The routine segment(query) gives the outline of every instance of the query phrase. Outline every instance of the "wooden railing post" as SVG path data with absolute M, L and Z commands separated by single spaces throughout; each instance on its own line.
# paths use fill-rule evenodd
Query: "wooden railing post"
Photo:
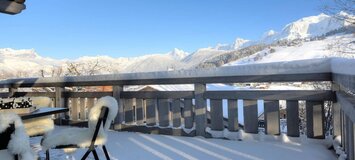
M 207 121 L 206 114 L 207 108 L 206 101 L 203 96 L 206 90 L 206 84 L 197 83 L 195 84 L 194 85 L 195 107 L 195 117 L 196 131 L 196 135 L 199 136 L 206 136 L 205 131 L 205 129 L 207 125 Z
M 116 117 L 114 121 L 114 129 L 117 130 L 121 130 L 122 128 L 122 123 L 124 119 L 123 114 L 124 116 L 123 103 L 120 97 L 121 93 L 123 90 L 123 86 L 113 86 L 113 96 L 117 101 L 119 106 L 119 110 Z
M 56 87 L 55 90 L 55 106 L 61 108 L 65 107 L 64 106 L 64 97 L 63 99 L 62 94 L 64 91 L 64 87 Z
M 86 107 L 85 98 L 80 98 L 80 120 L 84 121 L 84 119 L 85 121 L 87 116 L 86 115 Z
M 345 124 L 346 126 L 345 115 L 343 111 L 341 111 L 341 144 L 344 149 L 345 149 L 345 145 L 346 145 L 345 143 L 346 139 L 345 141 L 346 135 L 345 129 L 346 130 Z
M 324 118 L 325 120 L 324 111 L 324 102 L 322 101 L 306 101 L 306 109 L 307 127 L 307 136 L 310 138 L 324 139 L 325 138 L 324 129 Z
M 146 123 L 148 126 L 152 126 L 156 125 L 156 120 L 157 104 L 157 99 L 146 99 Z
M 65 98 L 63 97 L 64 87 L 55 87 L 55 107 L 61 108 L 65 108 L 69 106 L 67 105 L 65 105 Z M 69 118 L 69 113 L 67 112 L 65 113 L 60 114 L 57 118 L 59 119 L 59 124 L 62 124 L 62 120 L 67 118 L 68 116 Z
M 293 137 L 299 137 L 300 134 L 299 129 L 300 122 L 299 115 L 299 105 L 298 101 L 294 100 L 287 100 L 286 103 L 286 107 L 287 125 L 287 135 Z
M 347 150 L 348 158 L 349 160 L 353 160 L 355 159 L 355 155 L 354 150 L 355 150 L 354 145 L 354 130 L 353 125 L 354 127 L 353 123 L 350 118 L 346 116 L 347 122 L 347 127 L 346 125 L 347 129 Z
M 333 103 L 332 109 L 333 121 L 333 136 L 336 136 L 341 135 L 341 113 L 340 115 L 341 109 L 339 108 L 341 108 L 339 103 Z
M 170 122 L 169 113 L 170 112 L 169 109 L 169 103 L 168 99 L 158 99 L 158 114 L 159 126 L 164 127 L 168 127 Z
M 222 100 L 220 99 L 211 99 L 210 102 L 210 106 L 211 124 L 211 129 L 213 130 L 217 130 L 222 131 L 224 129 L 223 118 L 223 111 Z
M 192 99 L 186 98 L 185 97 L 184 102 L 183 114 L 184 116 L 184 122 L 185 128 L 191 129 L 193 126 L 194 121 L 194 117 L 193 108 Z
M 173 127 L 180 127 L 181 125 L 181 103 L 182 103 L 180 99 L 174 99 L 172 103 L 172 117 Z
M 128 124 L 132 124 L 134 121 L 134 99 L 124 99 L 123 102 L 124 115 L 125 123 Z
M 238 131 L 239 127 L 238 118 L 238 100 L 236 99 L 228 99 L 228 127 L 229 131 Z
M 142 99 L 136 99 L 136 122 L 138 125 L 143 124 L 144 120 L 144 116 L 142 115 L 144 115 L 143 111 L 144 113 L 144 100 Z
M 10 87 L 12 88 L 8 88 L 9 92 L 8 96 L 11 97 L 13 97 L 15 93 L 15 91 L 16 93 L 18 89 L 16 88 Z
M 257 100 L 244 100 L 244 105 L 243 103 L 244 111 L 244 129 L 246 133 L 258 133 L 258 117 L 257 104 Z
M 79 113 L 79 109 L 78 111 L 79 107 L 78 108 L 79 104 L 78 106 L 79 99 L 77 98 L 70 98 L 71 102 L 71 115 L 70 119 L 76 121 L 78 120 L 79 116 L 78 117 Z
M 279 101 L 264 101 L 264 114 L 265 130 L 265 134 L 278 135 L 280 134 L 280 116 L 279 105 Z

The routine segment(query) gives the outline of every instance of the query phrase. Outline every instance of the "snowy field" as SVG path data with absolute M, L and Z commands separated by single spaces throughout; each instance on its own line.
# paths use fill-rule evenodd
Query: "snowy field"
M 280 140 L 277 140 L 272 137 L 268 137 L 264 136 L 243 134 L 242 141 L 219 139 L 207 139 L 200 137 L 182 137 L 159 135 L 153 135 L 137 133 L 110 131 L 107 147 L 112 160 L 150 160 L 163 159 L 170 160 L 175 159 L 180 160 L 184 159 L 219 160 L 235 159 L 242 160 L 260 160 L 264 159 L 275 160 L 287 160 L 331 160 L 336 159 L 335 154 L 326 148 L 326 140 L 308 140 L 304 138 L 299 138 L 291 140 L 285 136 L 281 136 Z M 56 150 L 52 149 L 50 152 L 51 156 L 51 160 L 80 159 L 86 150 L 80 149 L 70 155 L 65 154 L 63 150 Z M 41 137 L 31 138 L 31 144 L 39 155 L 42 160 L 45 156 L 39 145 Z M 98 151 L 100 158 L 105 159 L 101 147 Z M 88 159 L 94 159 L 91 154 Z M 56 127 L 60 129 L 65 127 Z M 262 138 L 255 138 L 257 137 L 264 137 Z

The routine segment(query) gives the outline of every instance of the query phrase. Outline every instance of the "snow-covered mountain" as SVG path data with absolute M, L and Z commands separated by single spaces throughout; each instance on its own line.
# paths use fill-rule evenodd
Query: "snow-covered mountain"
M 233 42 L 235 43 L 229 44 L 217 44 L 217 47 L 216 45 L 215 49 L 220 50 L 236 50 L 249 46 L 250 43 L 246 43 L 250 41 L 251 40 L 248 40 L 240 38 L 235 38 L 237 39 Z
M 278 60 L 289 60 L 309 58 L 316 58 L 328 56 L 339 56 L 339 53 L 353 52 L 355 50 L 354 45 L 355 38 L 352 32 L 347 31 L 352 26 L 344 20 L 340 20 L 324 14 L 315 16 L 305 17 L 288 24 L 280 31 L 271 30 L 266 32 L 261 36 L 260 40 L 246 40 L 238 37 L 232 44 L 218 44 L 214 47 L 201 48 L 190 54 L 182 50 L 176 48 L 169 52 L 161 54 L 151 54 L 139 57 L 125 58 L 115 58 L 107 56 L 87 56 L 72 60 L 61 60 L 50 58 L 40 56 L 34 49 L 28 49 L 18 50 L 7 48 L 0 49 L 0 78 L 36 76 L 46 75 L 47 76 L 72 75 L 135 72 L 140 72 L 161 71 L 183 69 L 190 69 L 198 67 L 217 67 L 228 63 L 232 65 L 249 63 L 268 62 Z M 346 16 L 353 16 L 340 11 L 339 15 Z M 70 68 L 75 68 L 79 73 L 74 73 L 72 69 L 70 72 Z M 209 63 L 206 65 L 202 64 Z
M 276 45 L 265 49 L 249 56 L 237 60 L 224 65 L 227 65 L 225 66 L 246 64 L 253 63 L 265 63 L 281 61 L 288 61 L 309 59 L 329 57 L 336 57 L 355 58 L 355 43 L 353 43 L 355 39 L 355 34 L 340 34 L 336 35 L 325 37 L 327 38 L 321 40 L 307 41 L 291 46 L 278 46 Z
M 323 35 L 331 31 L 342 28 L 342 27 L 350 25 L 349 23 L 343 20 L 340 20 L 328 15 L 322 13 L 322 14 L 315 16 L 306 17 L 286 25 L 279 33 L 272 30 L 268 31 L 265 35 L 261 40 L 262 42 L 267 43 L 271 43 L 280 40 L 290 40 L 310 38 Z M 343 16 L 348 15 L 344 12 L 337 13 Z

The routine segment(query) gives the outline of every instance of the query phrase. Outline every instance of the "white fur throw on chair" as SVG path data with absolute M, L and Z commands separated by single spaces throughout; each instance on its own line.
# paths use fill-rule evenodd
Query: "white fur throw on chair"
M 52 116 L 44 116 L 46 117 L 35 118 L 23 121 L 26 132 L 29 136 L 32 136 L 43 135 L 53 130 L 54 128 L 54 123 L 52 119 Z M 38 108 L 45 107 L 49 107 L 52 101 L 50 98 L 46 97 L 33 97 L 32 100 L 32 105 L 38 109 Z
M 47 97 L 34 97 L 30 98 L 32 101 L 32 105 L 38 107 L 36 108 L 41 107 L 50 107 L 50 106 L 52 102 L 51 98 Z
M 103 130 L 101 127 L 95 145 L 101 145 L 105 144 L 107 139 L 107 135 L 105 132 L 109 128 L 111 123 L 117 115 L 118 111 L 118 104 L 115 98 L 108 96 L 99 99 L 95 105 L 91 109 L 89 115 L 89 125 L 88 123 L 89 128 L 68 128 L 61 130 L 57 132 L 53 132 L 45 136 L 42 142 L 42 149 L 45 150 L 61 145 L 76 145 L 80 147 L 89 147 L 94 133 L 97 122 L 101 112 L 101 107 L 105 106 L 109 108 L 109 111 L 106 123 Z
M 8 153 L 15 155 L 19 155 L 20 159 L 23 160 L 32 160 L 36 159 L 36 155 L 35 154 L 32 150 L 30 146 L 28 134 L 27 136 L 20 117 L 16 114 L 12 112 L 8 112 L 6 111 L 4 112 L 0 112 L 0 133 L 4 132 L 10 125 L 10 124 L 14 124 L 15 126 L 15 130 L 13 134 L 12 132 L 11 138 L 7 147 L 8 149 Z M 0 155 L 0 159 L 2 159 L 3 155 Z M 9 155 L 5 156 L 8 157 Z

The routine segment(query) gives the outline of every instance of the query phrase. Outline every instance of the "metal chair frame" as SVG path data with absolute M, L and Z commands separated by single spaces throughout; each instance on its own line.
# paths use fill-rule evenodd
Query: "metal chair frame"
M 11 139 L 11 135 L 15 130 L 15 125 L 12 123 L 4 132 L 0 133 L 1 140 L 0 141 L 0 150 L 4 150 L 7 149 L 8 144 Z M 16 160 L 20 159 L 19 158 L 17 154 L 15 156 L 14 154 L 14 159 Z
M 85 160 L 91 152 L 93 153 L 95 160 L 99 160 L 96 149 L 97 145 L 95 145 L 95 142 L 100 129 L 102 123 L 103 128 L 105 126 L 109 111 L 110 110 L 106 107 L 104 105 L 101 109 L 101 112 L 98 120 L 96 126 L 94 134 L 92 138 L 91 143 L 83 157 L 82 156 L 81 160 Z M 82 148 L 76 145 L 59 145 L 61 146 L 57 146 L 53 149 L 73 148 Z M 105 145 L 102 146 L 106 159 L 109 160 L 110 160 L 110 158 L 107 149 Z M 46 152 L 46 160 L 50 160 L 49 148 Z

